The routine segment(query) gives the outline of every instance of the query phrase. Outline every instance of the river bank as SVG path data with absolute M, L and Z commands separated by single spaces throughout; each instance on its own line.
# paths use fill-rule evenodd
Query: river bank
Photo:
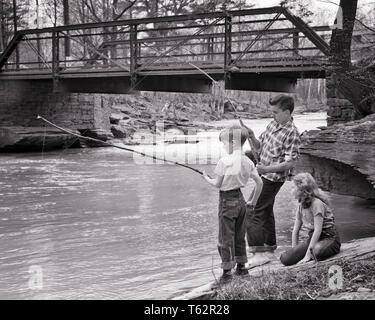
M 338 255 L 324 261 L 307 263 L 303 265 L 284 267 L 276 257 L 270 264 L 249 270 L 249 277 L 236 277 L 228 284 L 218 286 L 215 281 L 174 298 L 177 300 L 181 299 L 236 300 L 310 300 L 343 299 L 347 300 L 358 299 L 375 299 L 375 237 L 359 239 L 342 244 L 341 251 Z

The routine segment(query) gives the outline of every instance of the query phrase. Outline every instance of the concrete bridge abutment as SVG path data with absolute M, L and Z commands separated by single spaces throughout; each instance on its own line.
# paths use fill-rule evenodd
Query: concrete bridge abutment
M 6 81 L 0 81 L 0 122 L 1 126 L 12 126 L 35 127 L 43 126 L 43 123 L 36 118 L 38 114 L 61 126 L 73 129 L 102 129 L 110 131 L 109 114 L 109 110 L 104 106 L 102 94 L 64 93 L 54 93 L 51 80 L 8 80 Z
M 326 92 L 328 109 L 327 114 L 327 125 L 330 126 L 337 124 L 344 123 L 352 121 L 357 120 L 355 111 L 352 103 L 344 97 L 342 93 L 339 90 L 337 83 L 332 75 L 326 75 Z

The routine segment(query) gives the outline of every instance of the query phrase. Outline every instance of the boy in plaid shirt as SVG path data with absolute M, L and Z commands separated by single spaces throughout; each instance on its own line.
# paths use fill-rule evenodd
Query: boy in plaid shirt
M 293 122 L 292 113 L 294 109 L 294 101 L 292 97 L 282 94 L 280 94 L 270 100 L 274 120 L 269 124 L 258 140 L 251 129 L 243 125 L 247 130 L 251 144 L 259 156 L 259 161 L 257 169 L 263 180 L 263 188 L 260 196 L 252 214 L 247 217 L 247 238 L 250 251 L 255 255 L 249 259 L 249 267 L 257 266 L 271 261 L 265 253 L 274 251 L 277 247 L 274 215 L 273 208 L 276 196 L 282 186 L 292 171 L 299 156 L 300 135 L 296 127 Z

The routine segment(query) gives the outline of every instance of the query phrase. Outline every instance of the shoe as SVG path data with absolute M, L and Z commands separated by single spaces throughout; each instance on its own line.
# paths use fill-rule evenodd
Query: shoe
M 246 269 L 249 269 L 269 263 L 271 261 L 269 257 L 266 254 L 262 253 L 257 253 L 252 257 L 250 258 L 248 263 L 246 267 Z
M 274 253 L 277 248 L 277 245 L 270 245 L 264 244 L 264 247 L 267 248 L 268 251 L 266 252 Z
M 237 267 L 235 271 L 235 275 L 238 276 L 244 276 L 249 275 L 249 273 L 247 269 L 246 270 L 245 265 L 243 268 L 239 268 Z
M 219 281 L 218 279 L 219 284 L 224 284 L 230 282 L 233 278 L 233 276 L 231 272 L 227 272 L 223 273 L 221 277 L 219 279 Z

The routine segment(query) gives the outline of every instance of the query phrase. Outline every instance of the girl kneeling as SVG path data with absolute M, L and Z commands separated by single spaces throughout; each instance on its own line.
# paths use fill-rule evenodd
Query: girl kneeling
M 309 173 L 299 173 L 294 178 L 294 194 L 299 203 L 297 210 L 295 222 L 292 237 L 292 248 L 281 255 L 280 259 L 283 264 L 287 266 L 299 263 L 303 263 L 312 260 L 323 260 L 328 258 L 339 252 L 341 247 L 339 236 L 335 227 L 333 212 L 330 208 L 328 200 L 322 193 L 314 179 Z M 309 230 L 309 238 L 304 242 L 298 244 L 299 232 L 303 224 Z

